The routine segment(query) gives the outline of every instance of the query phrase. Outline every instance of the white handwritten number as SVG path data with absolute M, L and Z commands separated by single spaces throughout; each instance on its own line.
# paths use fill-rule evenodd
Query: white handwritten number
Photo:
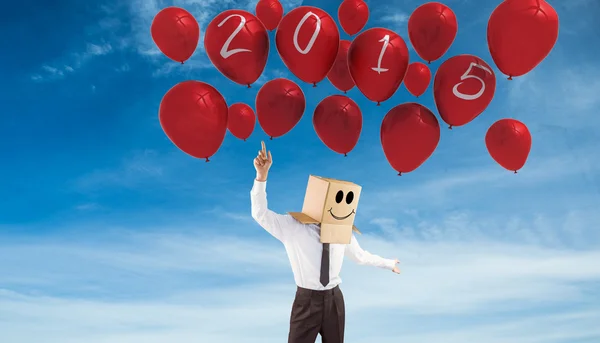
M 372 71 L 373 70 L 379 73 L 377 74 L 381 74 L 381 72 L 385 72 L 389 70 L 385 68 L 381 68 L 382 60 L 387 47 L 389 44 L 390 37 L 389 35 L 385 35 L 379 42 L 383 42 L 384 43 L 381 50 L 378 60 L 378 62 L 377 67 L 372 67 Z
M 491 74 L 493 74 L 491 70 L 484 66 L 473 62 L 471 62 L 468 68 L 465 72 L 460 78 L 461 82 L 457 83 L 453 88 L 453 94 L 457 97 L 464 100 L 474 100 L 480 97 L 484 93 L 485 89 L 485 83 L 480 77 L 473 75 L 469 74 L 474 66 L 475 67 L 479 68 Z M 478 80 L 481 84 L 481 89 L 477 93 L 472 95 L 468 94 L 461 93 L 458 88 L 466 79 L 474 79 Z
M 294 33 L 293 40 L 294 45 L 298 52 L 305 55 L 311 50 L 317 38 L 320 31 L 321 25 L 321 21 L 319 17 L 315 14 L 311 12 L 307 12 L 304 16 L 300 21 L 297 26 Z M 317 21 L 315 29 L 312 36 L 307 45 L 305 49 L 301 49 L 298 42 L 298 36 L 301 28 L 304 23 L 310 16 L 313 16 Z
M 231 18 L 236 17 L 240 17 L 240 23 L 238 26 L 228 38 L 225 42 L 220 51 L 220 55 L 225 59 L 237 53 L 244 52 L 251 52 L 251 50 L 245 49 L 237 49 L 229 50 L 229 46 L 235 37 L 242 29 L 246 23 L 246 19 L 244 16 L 237 14 L 232 14 L 225 18 L 217 27 L 221 27 Z

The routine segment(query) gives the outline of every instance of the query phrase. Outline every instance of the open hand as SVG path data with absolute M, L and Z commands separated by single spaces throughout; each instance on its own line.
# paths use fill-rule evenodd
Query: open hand
M 261 181 L 265 181 L 267 177 L 270 168 L 272 164 L 272 156 L 270 151 L 267 152 L 265 143 L 261 140 L 261 150 L 258 151 L 258 154 L 253 163 L 256 170 L 257 176 L 257 180 Z
M 392 270 L 394 273 L 399 274 L 400 274 L 400 270 L 398 266 L 399 262 L 399 260 L 397 259 L 395 259 L 395 264 L 396 264 Z

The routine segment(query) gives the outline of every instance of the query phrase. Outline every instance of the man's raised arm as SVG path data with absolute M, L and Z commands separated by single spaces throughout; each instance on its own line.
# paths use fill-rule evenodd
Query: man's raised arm
M 270 151 L 268 153 L 264 142 L 261 142 L 262 148 L 258 153 L 258 155 L 254 160 L 254 166 L 256 170 L 256 177 L 252 189 L 250 193 L 251 197 L 251 211 L 253 219 L 269 233 L 282 242 L 285 242 L 290 233 L 290 230 L 293 230 L 293 224 L 290 217 L 273 212 L 268 207 L 266 192 L 266 184 L 269 170 L 272 164 L 272 157 Z

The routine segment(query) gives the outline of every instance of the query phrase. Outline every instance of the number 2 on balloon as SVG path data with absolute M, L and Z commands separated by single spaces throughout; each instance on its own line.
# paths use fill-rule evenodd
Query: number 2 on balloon
M 381 51 L 379 55 L 377 67 L 372 67 L 372 70 L 375 71 L 379 74 L 381 74 L 381 72 L 385 72 L 389 70 L 390 69 L 383 68 L 381 67 L 384 54 L 389 44 L 390 37 L 389 35 L 385 35 L 379 42 L 383 42 L 383 45 Z
M 246 19 L 244 16 L 237 14 L 232 14 L 227 17 L 220 22 L 217 27 L 221 27 L 231 18 L 236 17 L 240 17 L 240 22 L 238 26 L 232 33 L 225 42 L 222 47 L 220 51 L 220 55 L 225 59 L 237 53 L 244 52 L 251 52 L 251 50 L 245 49 L 235 49 L 229 50 L 229 46 L 235 37 L 242 29 L 246 23 Z
M 315 13 L 308 11 L 300 21 L 297 26 L 294 33 L 293 39 L 293 43 L 295 47 L 298 52 L 304 55 L 308 54 L 314 45 L 320 31 L 321 25 L 321 20 L 318 15 L 314 14 Z M 305 49 L 301 49 L 298 42 L 298 36 L 301 28 L 306 21 L 312 15 L 316 20 L 316 25 L 312 36 L 307 45 Z
M 473 100 L 477 99 L 484 93 L 485 89 L 485 83 L 480 77 L 470 74 L 473 67 L 479 68 L 485 71 L 490 74 L 492 74 L 491 70 L 484 66 L 473 62 L 471 62 L 468 68 L 465 72 L 460 78 L 461 82 L 457 83 L 453 88 L 453 94 L 457 97 L 464 100 Z M 465 94 L 459 91 L 458 88 L 466 79 L 474 79 L 478 80 L 481 84 L 481 88 L 477 93 L 473 94 Z

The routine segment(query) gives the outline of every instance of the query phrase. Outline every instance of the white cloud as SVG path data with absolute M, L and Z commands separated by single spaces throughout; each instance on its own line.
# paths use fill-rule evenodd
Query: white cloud
M 512 81 L 508 92 L 512 107 L 526 116 L 535 114 L 544 113 L 547 123 L 563 126 L 569 128 L 579 128 L 588 126 L 588 119 L 596 119 L 595 110 L 600 104 L 600 100 L 596 94 L 600 94 L 600 69 L 593 65 L 585 65 L 577 67 L 545 68 L 536 69 L 529 74 L 522 77 L 516 78 Z
M 125 63 L 115 69 L 118 72 L 127 72 L 131 70 L 131 68 L 129 64 L 127 63 Z
M 42 66 L 42 70 L 31 75 L 31 80 L 38 82 L 60 80 L 80 68 L 88 61 L 95 57 L 107 55 L 113 52 L 125 49 L 133 49 L 157 66 L 152 76 L 161 77 L 176 72 L 190 77 L 200 69 L 212 68 L 212 64 L 206 55 L 204 49 L 204 33 L 209 22 L 219 13 L 225 10 L 235 8 L 241 8 L 253 13 L 257 0 L 176 0 L 172 1 L 156 0 L 135 0 L 128 3 L 125 9 L 130 15 L 130 24 L 125 25 L 118 17 L 122 15 L 123 7 L 103 7 L 104 17 L 93 27 L 87 29 L 92 32 L 109 38 L 110 43 L 87 43 L 83 51 L 71 54 L 52 63 Z M 169 6 L 178 6 L 184 8 L 192 13 L 200 25 L 200 38 L 197 49 L 192 58 L 182 65 L 174 62 L 166 58 L 155 45 L 149 32 L 152 21 L 156 14 L 162 9 Z M 295 0 L 281 1 L 287 11 L 301 5 L 302 1 Z M 116 70 L 121 73 L 130 69 L 121 67 Z
M 148 32 L 151 26 L 152 21 L 158 12 L 162 9 L 169 6 L 176 6 L 184 8 L 192 14 L 197 21 L 200 27 L 200 37 L 197 49 L 193 56 L 187 63 L 198 63 L 199 66 L 209 64 L 207 57 L 204 52 L 204 33 L 208 24 L 217 14 L 226 9 L 233 8 L 236 2 L 232 0 L 176 0 L 172 1 L 150 0 L 135 0 L 130 3 L 129 8 L 132 24 L 132 34 L 135 40 L 135 44 L 137 51 L 141 54 L 152 58 L 157 57 L 162 61 L 164 59 L 161 52 L 156 46 Z M 173 64 L 171 60 L 168 64 Z
M 162 77 L 170 75 L 175 72 L 184 76 L 188 78 L 194 78 L 194 75 L 198 75 L 198 70 L 208 68 L 213 68 L 212 63 L 207 59 L 194 58 L 189 60 L 182 64 L 170 60 L 159 63 L 160 65 L 152 74 L 152 76 L 157 77 Z
M 581 201 L 579 208 L 587 208 L 591 201 L 597 201 L 600 193 L 600 181 L 596 176 L 600 170 L 600 160 L 594 153 L 594 143 L 577 146 L 561 146 L 553 145 L 546 149 L 538 148 L 533 152 L 524 168 L 516 175 L 500 167 L 488 156 L 483 155 L 476 158 L 467 155 L 447 156 L 460 166 L 447 170 L 432 168 L 419 171 L 419 174 L 407 175 L 407 179 L 398 180 L 398 186 L 392 179 L 386 179 L 390 172 L 386 167 L 387 161 L 378 161 L 382 168 L 375 165 L 369 177 L 362 176 L 370 190 L 361 195 L 361 213 L 378 215 L 383 212 L 420 209 L 426 210 L 479 207 L 482 202 L 495 207 L 498 212 L 501 207 L 518 202 L 524 206 L 530 201 L 540 204 L 559 206 L 563 204 L 563 208 L 570 208 Z M 559 138 L 534 133 L 534 143 L 544 144 L 546 140 L 554 139 L 554 144 L 561 144 Z M 579 185 L 569 188 L 572 183 L 578 181 L 587 183 L 586 189 L 580 189 Z M 382 186 L 382 179 L 391 185 Z
M 73 181 L 73 187 L 79 191 L 92 190 L 109 186 L 118 186 L 126 188 L 130 188 L 145 182 L 149 179 L 154 180 L 160 177 L 164 174 L 165 167 L 156 162 L 158 158 L 166 159 L 170 156 L 159 156 L 156 151 L 146 149 L 146 150 L 134 152 L 133 154 L 122 160 L 120 164 L 113 169 L 99 169 L 88 173 Z
M 91 236 L 65 239 L 14 237 L 0 239 L 0 289 L 0 315 L 5 319 L 0 325 L 6 343 L 36 343 L 42 336 L 48 343 L 117 341 L 124 343 L 209 340 L 223 342 L 280 342 L 285 339 L 294 286 L 283 247 L 255 224 L 249 224 L 247 229 L 260 234 L 260 238 L 223 236 L 209 233 L 206 228 L 175 232 L 163 229 L 146 234 L 105 229 Z M 364 249 L 388 257 L 400 257 L 402 270 L 400 277 L 390 272 L 346 263 L 343 274 L 348 316 L 347 337 L 359 342 L 396 342 L 399 336 L 408 341 L 437 343 L 443 335 L 445 342 L 473 341 L 527 343 L 557 343 L 585 336 L 599 337 L 600 333 L 592 323 L 600 318 L 595 301 L 589 294 L 589 286 L 600 281 L 600 250 L 576 250 L 523 242 L 499 243 L 483 236 L 477 229 L 487 223 L 469 223 L 457 237 L 450 219 L 434 228 L 425 223 L 418 230 L 440 232 L 442 236 L 409 236 L 403 228 L 389 227 L 385 237 L 365 233 L 358 238 Z M 533 239 L 543 234 L 534 223 L 523 223 L 522 227 Z M 507 230 L 506 234 L 515 237 L 515 231 Z M 552 225 L 542 229 L 554 230 Z
M 407 23 L 409 16 L 404 13 L 398 12 L 393 14 L 389 14 L 380 18 L 379 20 L 383 22 L 386 22 L 398 25 Z
M 87 43 L 83 52 L 73 53 L 61 62 L 46 64 L 41 67 L 41 71 L 32 75 L 31 80 L 38 82 L 60 80 L 73 73 L 87 62 L 96 57 L 107 55 L 113 52 L 114 50 L 111 44 L 106 43 L 98 44 Z
M 100 56 L 105 55 L 111 52 L 113 47 L 109 44 L 104 44 L 100 45 L 92 44 L 88 43 L 87 46 L 86 50 L 84 54 L 82 54 L 82 58 L 86 58 L 89 56 Z
M 188 74 L 202 68 L 209 68 L 213 66 L 205 53 L 204 46 L 204 34 L 209 23 L 216 15 L 225 10 L 237 8 L 254 13 L 257 0 L 175 0 L 171 1 L 153 0 L 136 0 L 131 2 L 129 9 L 132 19 L 132 33 L 137 51 L 141 54 L 154 60 L 159 66 L 153 75 L 162 76 L 176 71 Z M 196 19 L 200 27 L 200 39 L 195 53 L 182 67 L 171 61 L 166 59 L 156 46 L 148 32 L 154 17 L 161 9 L 169 6 L 179 6 L 189 11 Z M 280 1 L 286 12 L 302 4 L 299 0 Z
M 98 209 L 102 207 L 98 204 L 96 203 L 84 203 L 82 204 L 78 205 L 74 208 L 77 210 L 82 211 L 92 211 Z

